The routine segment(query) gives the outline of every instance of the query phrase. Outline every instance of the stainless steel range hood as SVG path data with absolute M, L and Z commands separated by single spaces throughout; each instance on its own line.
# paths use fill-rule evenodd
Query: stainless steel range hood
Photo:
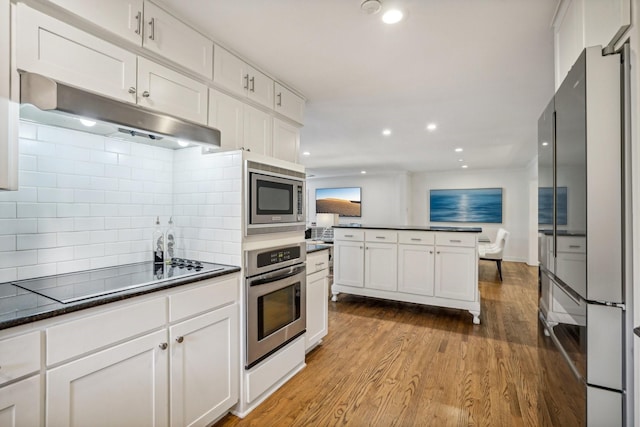
M 37 122 L 135 141 L 168 148 L 180 148 L 176 140 L 187 141 L 210 147 L 220 148 L 220 131 L 216 129 L 164 114 L 152 111 L 134 104 L 119 101 L 82 90 L 34 73 L 22 73 L 20 87 L 21 118 Z M 89 128 L 81 125 L 80 118 L 96 121 L 100 125 Z M 33 108 L 30 104 L 38 108 Z

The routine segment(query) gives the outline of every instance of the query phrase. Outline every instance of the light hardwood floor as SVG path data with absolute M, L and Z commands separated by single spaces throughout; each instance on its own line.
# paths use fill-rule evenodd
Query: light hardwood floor
M 307 367 L 287 383 L 243 420 L 229 414 L 215 426 L 322 426 L 335 425 L 368 426 L 536 426 L 546 424 L 538 421 L 538 372 L 537 269 L 520 263 L 503 262 L 503 283 L 499 282 L 495 263 L 481 261 L 479 271 L 482 312 L 480 325 L 473 325 L 469 312 L 372 299 L 341 294 L 337 303 L 329 302 L 329 333 L 321 346 L 307 355 Z

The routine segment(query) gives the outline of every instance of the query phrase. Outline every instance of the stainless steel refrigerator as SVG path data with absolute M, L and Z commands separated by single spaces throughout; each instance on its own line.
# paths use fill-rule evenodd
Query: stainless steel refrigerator
M 539 289 L 540 421 L 546 425 L 629 426 L 633 424 L 632 368 L 631 351 L 632 329 L 631 266 L 630 193 L 628 114 L 628 49 L 604 56 L 601 47 L 591 47 L 584 50 L 564 80 L 538 122 L 539 238 Z

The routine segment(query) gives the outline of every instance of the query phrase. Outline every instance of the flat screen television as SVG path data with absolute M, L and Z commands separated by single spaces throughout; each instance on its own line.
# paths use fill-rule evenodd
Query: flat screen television
M 316 189 L 316 213 L 329 213 L 338 214 L 342 217 L 361 217 L 361 187 L 349 187 L 347 188 L 320 188 Z
M 473 189 L 446 189 L 430 190 L 430 222 L 464 222 L 487 223 L 502 223 L 502 188 L 477 188 Z

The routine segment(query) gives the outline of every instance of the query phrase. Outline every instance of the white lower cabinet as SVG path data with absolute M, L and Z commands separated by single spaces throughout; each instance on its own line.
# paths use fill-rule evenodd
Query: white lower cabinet
M 352 287 L 364 287 L 364 242 L 338 241 L 336 239 L 334 247 L 334 282 Z
M 435 250 L 434 246 L 430 246 L 403 244 L 399 244 L 398 249 L 399 253 L 398 258 L 398 291 L 406 293 L 432 296 L 434 293 Z
M 161 330 L 57 367 L 47 371 L 46 404 L 46 425 L 51 426 L 155 426 L 167 425 L 168 417 L 168 365 L 167 330 Z
M 339 228 L 334 229 L 335 249 L 333 295 L 332 300 L 337 302 L 337 296 L 341 293 L 353 294 L 416 303 L 469 310 L 472 315 L 474 324 L 480 323 L 480 299 L 477 277 L 477 237 L 474 233 L 367 229 L 363 227 L 359 229 Z M 366 247 L 363 255 L 362 246 Z
M 308 351 L 319 344 L 328 331 L 328 276 L 329 268 L 328 255 L 328 250 L 307 255 L 306 301 L 306 316 L 307 322 L 305 340 L 305 349 Z
M 41 425 L 41 403 L 42 399 L 41 386 L 41 376 L 38 374 L 0 389 L 0 426 L 7 427 L 32 427 Z
M 397 244 L 393 243 L 383 243 L 365 242 L 365 260 L 364 287 L 374 289 L 393 291 L 397 291 Z
M 205 426 L 228 411 L 238 400 L 239 341 L 238 332 L 238 305 L 234 304 L 180 323 L 170 328 L 171 357 L 170 362 L 170 402 L 172 426 Z
M 475 248 L 436 246 L 435 269 L 435 296 L 466 301 L 472 301 L 476 299 L 477 285 L 477 257 Z

